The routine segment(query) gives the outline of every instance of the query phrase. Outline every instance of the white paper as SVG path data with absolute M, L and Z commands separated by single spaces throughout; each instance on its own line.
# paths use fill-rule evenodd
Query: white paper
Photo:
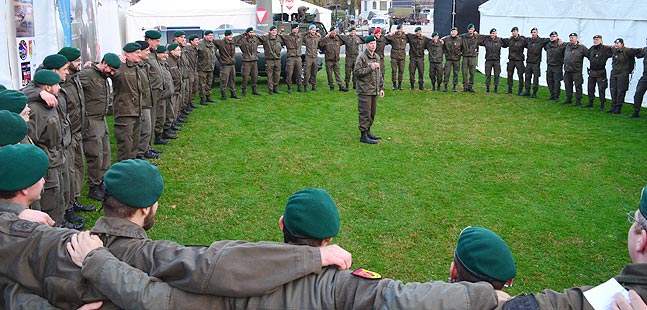
M 628 291 L 622 287 L 613 277 L 611 279 L 583 293 L 587 300 L 595 310 L 610 310 L 613 303 L 615 299 L 615 295 L 618 293 L 622 294 L 629 303 L 629 298 Z

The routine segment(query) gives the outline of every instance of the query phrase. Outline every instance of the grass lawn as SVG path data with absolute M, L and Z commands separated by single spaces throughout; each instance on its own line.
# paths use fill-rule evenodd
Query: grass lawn
M 286 86 L 281 82 L 280 95 L 268 96 L 264 78 L 258 87 L 264 95 L 216 103 L 193 112 L 179 139 L 164 147 L 163 159 L 157 161 L 166 183 L 155 227 L 149 232 L 153 239 L 170 239 L 183 244 L 206 244 L 219 239 L 233 239 L 282 241 L 277 221 L 290 194 L 307 186 L 327 189 L 341 210 L 342 229 L 333 241 L 353 253 L 354 268 L 360 266 L 403 281 L 446 280 L 458 233 L 468 225 L 486 226 L 501 235 L 509 244 L 517 263 L 518 275 L 510 294 L 601 283 L 618 273 L 629 260 L 626 248 L 627 222 L 625 212 L 637 209 L 640 190 L 647 182 L 645 152 L 646 120 L 628 118 L 629 105 L 621 116 L 601 113 L 597 106 L 589 110 L 545 101 L 548 91 L 542 87 L 537 100 L 513 95 L 485 93 L 484 76 L 478 75 L 474 94 L 410 91 L 406 73 L 403 91 L 390 91 L 390 69 L 387 69 L 386 97 L 380 100 L 373 132 L 384 137 L 378 145 L 360 144 L 357 126 L 357 98 L 355 92 L 328 91 L 324 70 L 319 72 L 317 92 L 285 94 Z M 89 215 L 91 225 L 99 214 Z M 503 79 L 499 90 L 507 88 Z

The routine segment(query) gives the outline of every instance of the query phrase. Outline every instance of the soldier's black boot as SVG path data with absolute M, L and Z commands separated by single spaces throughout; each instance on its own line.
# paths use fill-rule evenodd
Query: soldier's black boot
M 308 85 L 307 84 L 303 86 L 303 92 L 308 92 Z
M 527 90 L 522 94 L 520 95 L 522 96 L 530 96 L 530 94 L 529 90 Z M 521 94 L 521 91 L 520 92 Z
M 221 91 L 221 99 L 222 101 L 226 101 L 227 99 L 226 93 L 223 91 Z
M 489 93 L 490 91 L 490 87 L 488 86 L 486 86 L 486 93 Z
M 211 96 L 212 95 L 208 95 L 207 97 L 206 95 L 206 102 L 214 102 L 216 101 L 212 99 Z
M 397 88 L 397 87 L 396 83 L 393 83 L 392 88 L 392 90 L 396 90 Z
M 418 88 L 420 90 L 424 90 L 425 88 L 424 87 L 424 83 L 419 83 Z
M 575 106 L 581 106 L 581 98 L 577 99 L 576 97 L 576 101 L 574 105 Z
M 238 99 L 240 98 L 236 95 L 235 91 L 231 90 L 233 91 L 230 91 L 230 97 L 234 99 Z
M 521 85 L 518 90 L 518 91 L 517 95 L 520 96 L 524 95 L 522 94 L 523 92 L 523 88 Z
M 316 85 L 312 85 L 312 91 L 316 91 Z
M 302 93 L 300 92 L 304 92 L 304 91 L 301 85 L 297 85 L 297 92 Z
M 633 118 L 638 118 L 640 117 L 639 112 L 640 111 L 635 111 L 634 109 L 634 112 L 628 117 Z
M 586 105 L 582 107 L 584 108 L 588 108 L 593 107 L 593 101 L 594 101 L 593 99 L 589 99 L 589 103 Z
M 513 87 L 509 86 L 507 92 L 507 94 L 512 94 L 512 88 Z
M 78 203 L 78 199 L 75 199 L 73 203 L 73 207 L 74 211 L 81 211 L 85 212 L 96 211 L 96 207 L 91 205 L 84 205 L 79 202 Z
M 344 86 L 339 85 L 339 91 L 346 92 L 348 92 L 348 88 L 346 87 L 342 87 Z
M 168 131 L 164 131 L 161 137 L 163 139 L 177 139 L 178 137 L 174 135 L 173 135 Z
M 600 104 L 600 111 L 605 111 L 605 102 L 607 101 L 601 101 Z
M 374 140 L 379 140 L 382 138 L 379 136 L 373 135 L 370 130 L 370 127 L 369 130 L 367 132 L 367 137 Z
M 452 90 L 453 92 L 457 92 L 456 87 L 456 85 L 453 85 Z
M 361 135 L 360 140 L 361 143 L 373 144 L 377 144 L 377 141 L 373 140 L 374 139 L 369 138 L 366 131 L 361 131 Z
M 498 93 L 498 86 L 494 86 L 494 91 L 492 92 L 497 93 Z
M 436 91 L 436 87 L 434 83 L 432 83 L 431 87 L 431 91 Z
M 88 198 L 99 201 L 103 201 L 104 197 L 104 192 L 101 185 L 90 186 L 88 193 Z
M 572 102 L 572 98 L 570 97 L 566 97 L 565 101 L 561 103 L 565 105 L 567 104 L 571 104 Z
M 242 97 L 246 97 L 246 88 L 242 88 L 241 91 L 241 95 Z
M 444 84 L 444 87 L 443 92 L 448 92 L 448 85 L 446 84 Z
M 199 104 L 202 105 L 208 105 L 208 104 L 205 99 L 205 98 L 201 96 L 200 99 Z
M 255 86 L 252 86 L 252 94 L 255 95 L 259 96 L 261 95 L 257 90 Z
M 290 94 L 292 93 L 291 86 L 292 85 L 288 85 L 287 88 L 287 93 Z
M 410 90 L 413 91 L 415 89 L 414 85 L 415 85 L 413 81 L 411 81 L 410 84 Z
M 401 82 L 398 82 L 398 90 L 403 90 Z
M 441 83 L 438 83 L 437 86 L 437 90 L 440 91 L 441 87 Z
M 345 82 L 345 88 L 348 89 L 349 89 L 349 82 Z
M 155 145 L 164 145 L 169 144 L 169 142 L 161 137 L 162 136 L 156 136 L 154 142 Z M 92 198 L 91 196 L 90 198 Z
M 533 98 L 536 98 L 537 96 L 537 90 L 533 90 L 532 95 L 529 97 Z

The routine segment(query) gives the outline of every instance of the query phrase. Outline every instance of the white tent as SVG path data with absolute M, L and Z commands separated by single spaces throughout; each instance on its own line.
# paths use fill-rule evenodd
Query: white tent
M 256 24 L 256 7 L 238 0 L 221 0 L 217 1 L 209 0 L 142 0 L 128 9 L 126 13 L 126 19 L 127 31 L 126 36 L 128 41 L 140 40 L 146 30 L 158 26 L 176 27 L 181 26 L 198 26 L 204 29 L 215 29 L 224 24 L 228 24 L 238 28 L 245 28 Z
M 302 6 L 308 7 L 309 9 L 307 13 L 312 14 L 316 12 L 317 16 L 315 20 L 321 22 L 328 30 L 332 24 L 332 11 L 328 9 L 300 0 L 288 0 L 284 1 L 283 8 L 278 0 L 272 0 L 272 10 L 273 14 L 285 13 L 289 16 L 294 13 L 298 13 L 298 8 Z
M 491 0 L 479 6 L 480 14 L 480 28 L 482 33 L 487 34 L 491 28 L 497 28 L 499 37 L 508 37 L 512 27 L 517 26 L 521 35 L 530 36 L 530 30 L 534 27 L 538 28 L 540 37 L 547 37 L 551 31 L 557 31 L 563 41 L 568 41 L 568 34 L 574 32 L 578 34 L 581 42 L 589 48 L 592 44 L 592 37 L 597 34 L 601 34 L 604 39 L 604 44 L 613 45 L 613 41 L 619 37 L 623 38 L 626 46 L 640 48 L 645 46 L 645 37 L 647 33 L 647 1 L 641 0 L 545 0 L 522 2 L 511 0 Z M 637 60 L 636 65 L 625 100 L 633 103 L 633 96 L 637 82 L 643 71 L 643 65 L 641 60 Z M 504 47 L 501 53 L 502 76 L 507 76 L 506 67 L 508 52 Z M 479 55 L 479 71 L 484 72 L 484 61 L 485 50 L 481 47 Z M 546 56 L 544 51 L 540 84 L 545 85 Z M 588 59 L 584 60 L 584 95 L 587 93 L 587 76 Z M 607 75 L 611 70 L 611 59 L 607 64 Z M 611 96 L 607 88 L 607 99 Z

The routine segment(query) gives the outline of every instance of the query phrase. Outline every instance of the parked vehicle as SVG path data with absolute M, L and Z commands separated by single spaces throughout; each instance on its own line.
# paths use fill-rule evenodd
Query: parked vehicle
M 380 28 L 385 31 L 388 31 L 390 24 L 390 17 L 388 16 L 374 16 L 371 20 L 369 27 L 369 33 L 373 33 L 374 30 L 379 27 Z

